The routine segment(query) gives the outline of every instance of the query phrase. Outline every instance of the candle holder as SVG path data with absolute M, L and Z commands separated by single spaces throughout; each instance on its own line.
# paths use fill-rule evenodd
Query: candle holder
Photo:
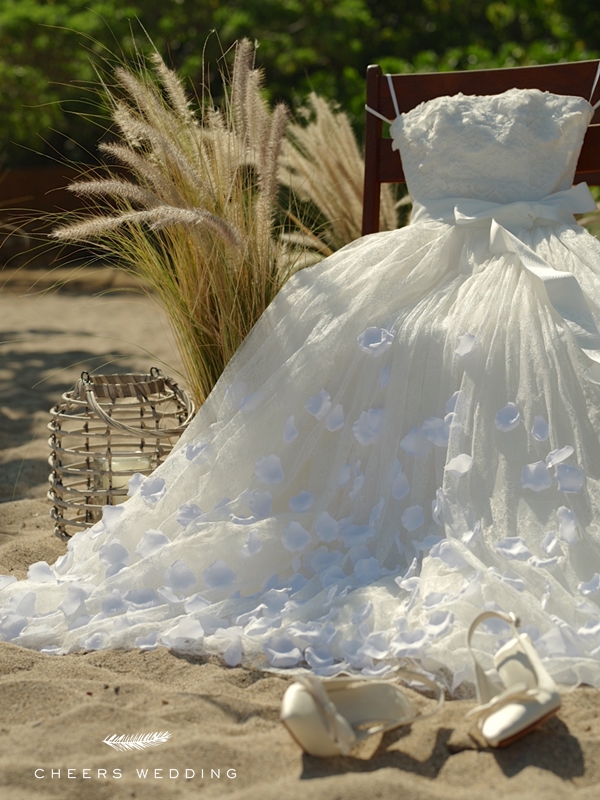
M 135 472 L 148 475 L 164 460 L 193 418 L 195 411 L 193 401 L 174 381 L 153 366 L 149 374 L 125 374 L 91 375 L 84 371 L 74 389 L 63 394 L 60 401 L 51 409 L 50 436 L 48 443 L 52 451 L 48 461 L 50 468 L 48 499 L 54 504 L 50 515 L 55 523 L 55 534 L 66 540 L 76 532 L 89 527 L 100 519 L 102 506 L 121 503 L 128 499 L 128 481 Z

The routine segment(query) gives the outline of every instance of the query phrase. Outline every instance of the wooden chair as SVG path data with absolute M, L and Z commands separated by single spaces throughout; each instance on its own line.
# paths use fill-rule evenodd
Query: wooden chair
M 486 95 L 501 93 L 511 88 L 534 88 L 559 94 L 582 96 L 589 99 L 599 61 L 583 61 L 570 63 L 502 69 L 397 75 L 392 77 L 400 112 L 405 113 L 420 103 L 436 97 L 458 93 Z M 391 149 L 391 139 L 382 137 L 383 122 L 374 115 L 367 112 L 366 125 L 364 197 L 362 235 L 379 231 L 380 201 L 380 187 L 382 183 L 405 183 L 399 152 Z M 576 182 L 586 182 L 591 185 L 600 185 L 600 124 L 592 124 L 588 129 L 576 170 Z M 372 65 L 367 68 L 367 105 L 392 120 L 395 115 L 387 79 L 378 65 Z M 593 122 L 600 123 L 600 107 L 595 114 Z M 600 96 L 600 81 L 594 92 L 595 99 Z

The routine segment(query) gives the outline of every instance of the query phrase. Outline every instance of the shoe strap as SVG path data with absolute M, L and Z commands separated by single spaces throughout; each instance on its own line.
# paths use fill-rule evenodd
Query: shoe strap
M 523 682 L 515 685 L 501 692 L 493 697 L 490 701 L 471 710 L 465 715 L 465 719 L 472 718 L 476 721 L 487 717 L 501 708 L 512 703 L 521 702 L 525 702 L 536 698 L 536 690 L 528 689 L 526 684 Z
M 428 678 L 421 673 L 401 668 L 396 670 L 395 674 L 408 681 L 421 683 L 434 691 L 436 697 L 437 703 L 436 707 L 430 711 L 416 715 L 413 715 L 412 719 L 404 721 L 399 724 L 405 724 L 410 721 L 411 722 L 417 719 L 421 720 L 437 714 L 443 705 L 445 700 L 445 696 L 443 688 L 436 682 Z
M 437 701 L 437 705 L 433 710 L 420 714 L 413 713 L 394 721 L 393 724 L 376 722 L 366 730 L 355 731 L 350 724 L 337 710 L 336 706 L 329 698 L 322 681 L 312 675 L 299 675 L 296 680 L 301 683 L 310 694 L 317 706 L 321 711 L 325 720 L 328 732 L 343 755 L 347 755 L 359 740 L 380 732 L 388 731 L 403 725 L 409 724 L 418 719 L 424 719 L 431 716 L 439 711 L 445 700 L 444 691 L 439 684 L 420 673 L 404 669 L 396 669 L 394 675 L 402 678 L 406 681 L 421 683 L 434 691 Z M 358 677 L 349 677 L 347 683 L 349 689 L 354 684 L 361 684 L 368 683 L 370 678 Z M 413 709 L 407 700 L 409 708 Z M 333 678 L 332 683 L 337 682 Z
M 507 614 L 503 612 L 493 611 L 487 611 L 481 613 L 474 619 L 469 628 L 467 639 L 467 646 L 473 662 L 475 673 L 477 698 L 481 707 L 490 702 L 494 697 L 499 695 L 500 691 L 497 687 L 489 678 L 474 654 L 472 649 L 471 642 L 472 637 L 477 627 L 486 620 L 493 618 L 502 620 L 507 623 L 513 628 L 516 638 L 520 640 L 520 635 L 517 629 L 520 623 L 515 614 L 511 612 Z

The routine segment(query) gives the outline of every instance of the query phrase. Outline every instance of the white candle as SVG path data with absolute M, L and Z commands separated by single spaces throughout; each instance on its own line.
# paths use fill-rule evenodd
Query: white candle
M 153 458 L 151 454 L 140 453 L 139 454 L 129 455 L 122 455 L 116 454 L 112 456 L 110 466 L 108 457 L 102 456 L 95 456 L 93 460 L 93 466 L 94 470 L 104 471 L 106 473 L 111 469 L 113 474 L 112 477 L 112 489 L 116 490 L 123 489 L 127 489 L 129 480 L 134 473 L 139 472 L 144 472 L 152 469 L 153 463 Z M 109 474 L 94 475 L 94 489 L 109 489 Z M 121 497 L 118 502 L 124 502 L 128 497 Z M 118 475 L 114 475 L 115 472 L 122 472 L 128 474 Z

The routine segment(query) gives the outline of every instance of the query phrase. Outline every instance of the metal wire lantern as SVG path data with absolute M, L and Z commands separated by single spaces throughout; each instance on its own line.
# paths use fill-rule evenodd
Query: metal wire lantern
M 102 505 L 115 505 L 127 499 L 128 481 L 134 473 L 148 475 L 163 461 L 195 415 L 193 400 L 174 381 L 153 366 L 149 374 L 123 374 L 91 375 L 84 371 L 74 389 L 63 394 L 60 401 L 51 409 L 50 436 L 48 443 L 52 451 L 48 461 L 52 469 L 49 479 L 51 486 L 47 496 L 53 503 L 51 515 L 55 522 L 55 534 L 61 538 L 69 538 L 75 531 L 89 527 L 101 518 Z

